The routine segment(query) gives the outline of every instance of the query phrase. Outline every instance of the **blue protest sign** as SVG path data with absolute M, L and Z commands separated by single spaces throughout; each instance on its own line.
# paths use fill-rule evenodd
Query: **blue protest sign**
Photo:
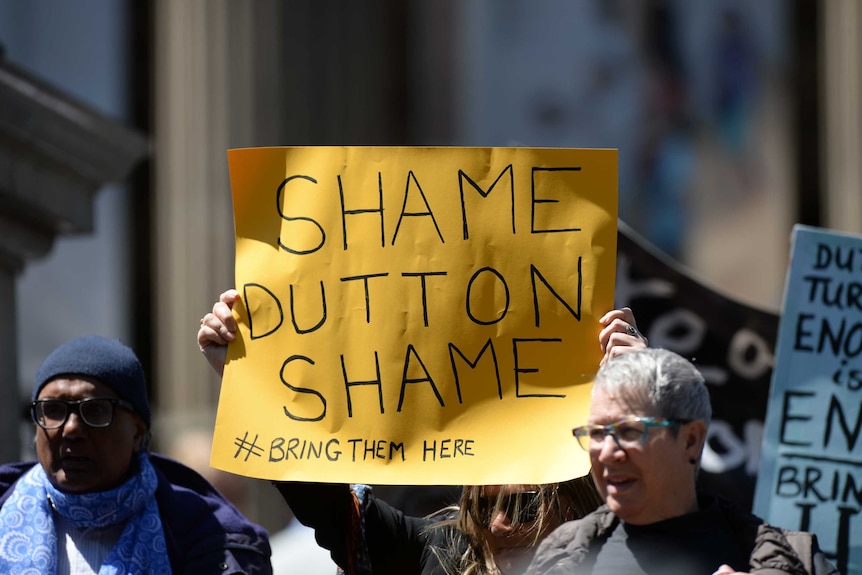
M 775 525 L 816 533 L 824 550 L 828 552 L 841 573 L 862 573 L 862 404 L 862 236 L 839 233 L 797 225 L 793 232 L 792 258 L 786 286 L 764 433 L 760 470 L 755 490 L 754 512 Z

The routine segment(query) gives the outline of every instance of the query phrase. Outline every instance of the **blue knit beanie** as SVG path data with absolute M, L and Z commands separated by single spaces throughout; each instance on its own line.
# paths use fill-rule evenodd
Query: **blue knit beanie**
M 36 400 L 42 388 L 51 381 L 61 376 L 87 376 L 108 385 L 122 399 L 132 404 L 136 413 L 142 418 L 149 430 L 151 417 L 147 394 L 145 376 L 139 360 L 132 350 L 118 340 L 97 336 L 85 336 L 68 341 L 57 348 L 47 357 L 37 372 L 32 399 Z

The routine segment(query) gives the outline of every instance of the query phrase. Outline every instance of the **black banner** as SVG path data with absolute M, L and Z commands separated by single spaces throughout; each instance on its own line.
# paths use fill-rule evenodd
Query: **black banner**
M 620 220 L 619 225 L 615 307 L 632 307 L 640 330 L 648 337 L 650 346 L 670 349 L 691 360 L 701 371 L 707 381 L 713 408 L 713 419 L 701 469 L 700 482 L 702 487 L 751 508 L 760 454 L 763 427 L 773 366 L 779 316 L 741 303 L 718 293 L 693 278 L 690 272 L 652 247 Z

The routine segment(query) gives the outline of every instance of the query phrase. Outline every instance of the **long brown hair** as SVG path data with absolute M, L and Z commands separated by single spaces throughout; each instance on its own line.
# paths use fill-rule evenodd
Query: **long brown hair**
M 458 505 L 451 507 L 449 517 L 434 524 L 430 528 L 450 527 L 450 533 L 447 539 L 447 549 L 432 549 L 449 575 L 500 575 L 486 537 L 486 520 L 481 511 L 480 499 L 483 495 L 483 486 L 464 486 Z M 580 518 L 596 509 L 603 502 L 591 478 L 587 475 L 561 483 L 545 484 L 536 487 L 538 511 L 534 510 L 528 522 L 521 519 L 527 510 L 519 509 L 510 510 L 514 516 L 509 518 L 513 523 L 521 525 L 532 538 L 532 546 L 537 545 L 550 529 L 566 521 Z M 496 509 L 503 507 L 503 492 L 497 496 Z

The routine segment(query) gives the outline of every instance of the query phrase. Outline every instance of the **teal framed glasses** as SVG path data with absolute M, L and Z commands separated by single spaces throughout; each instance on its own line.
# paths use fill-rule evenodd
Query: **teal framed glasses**
M 618 447 L 623 450 L 644 445 L 650 428 L 666 428 L 687 423 L 691 420 L 677 419 L 673 420 L 657 417 L 633 417 L 606 425 L 586 425 L 577 427 L 572 430 L 573 435 L 583 449 L 589 452 L 596 452 L 601 450 L 607 436 L 611 436 Z

